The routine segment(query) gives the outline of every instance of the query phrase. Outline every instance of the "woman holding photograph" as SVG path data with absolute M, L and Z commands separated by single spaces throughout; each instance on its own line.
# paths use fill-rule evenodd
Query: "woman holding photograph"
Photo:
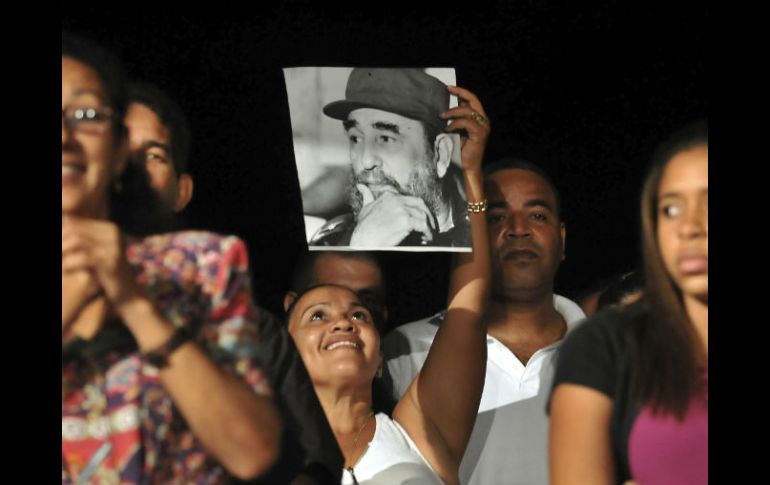
M 65 33 L 62 39 L 62 483 L 166 484 L 171 483 L 227 483 L 229 473 L 244 480 L 260 475 L 272 465 L 278 452 L 281 423 L 263 370 L 257 362 L 257 311 L 251 301 L 245 246 L 239 239 L 201 232 L 170 233 L 147 237 L 124 236 L 125 227 L 115 221 L 137 207 L 120 207 L 115 203 L 126 190 L 127 140 L 123 119 L 126 98 L 120 62 L 100 47 Z
M 461 105 L 448 111 L 442 116 L 453 120 L 447 131 L 465 130 L 461 153 L 464 178 L 468 192 L 468 210 L 472 229 L 473 253 L 456 253 L 450 282 L 447 317 L 437 335 L 424 366 L 390 416 L 372 411 L 372 382 L 383 364 L 379 336 L 375 326 L 381 316 L 369 309 L 363 299 L 346 287 L 324 284 L 305 289 L 298 296 L 286 300 L 289 327 L 345 458 L 344 484 L 459 484 L 458 469 L 476 417 L 483 386 L 486 360 L 486 329 L 482 319 L 489 291 L 490 266 L 485 215 L 486 208 L 480 166 L 490 127 L 481 104 L 470 91 L 450 86 L 448 91 L 461 99 Z

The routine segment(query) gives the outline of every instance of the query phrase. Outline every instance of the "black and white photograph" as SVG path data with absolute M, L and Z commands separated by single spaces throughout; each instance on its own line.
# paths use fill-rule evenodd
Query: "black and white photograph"
M 345 249 L 362 250 L 441 251 L 470 251 L 470 229 L 466 208 L 467 202 L 460 169 L 459 135 L 446 132 L 447 122 L 438 115 L 459 103 L 446 89 L 456 83 L 454 68 L 385 68 L 297 67 L 284 69 L 290 112 L 294 152 L 302 199 L 306 236 L 310 250 Z

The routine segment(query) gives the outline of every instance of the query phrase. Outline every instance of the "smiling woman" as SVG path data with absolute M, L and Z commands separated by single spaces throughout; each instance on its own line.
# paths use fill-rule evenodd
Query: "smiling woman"
M 319 285 L 307 290 L 295 300 L 290 312 L 289 330 L 293 337 L 307 367 L 317 370 L 313 373 L 314 384 L 349 384 L 359 377 L 364 384 L 370 384 L 381 364 L 379 338 L 372 315 L 368 307 L 363 304 L 356 293 L 346 287 L 335 285 Z M 331 332 L 327 331 L 331 324 Z
M 62 213 L 106 219 L 108 208 L 107 202 L 109 183 L 120 175 L 126 162 L 124 141 L 119 131 L 115 131 L 116 121 L 122 114 L 122 107 L 112 108 L 109 103 L 120 106 L 115 94 L 109 92 L 95 71 L 87 65 L 71 57 L 62 57 Z
M 239 239 L 201 232 L 170 233 L 143 238 L 124 235 L 125 226 L 116 225 L 116 192 L 129 190 L 119 182 L 126 166 L 125 100 L 121 65 L 111 54 L 83 39 L 62 35 L 62 483 L 226 483 L 226 470 L 239 478 L 251 478 L 264 472 L 276 458 L 281 424 L 263 370 L 257 363 L 258 323 L 265 316 L 252 304 L 245 246 Z
M 372 385 L 383 363 L 378 326 L 381 315 L 372 311 L 356 292 L 343 286 L 327 284 L 298 289 L 299 295 L 289 294 L 284 302 L 288 315 L 289 329 L 305 364 L 316 392 L 345 458 L 344 484 L 457 484 L 460 462 L 470 437 L 482 392 L 486 360 L 486 327 L 483 319 L 490 286 L 490 264 L 485 215 L 486 208 L 480 167 L 485 144 L 490 130 L 488 122 L 481 123 L 471 114 L 485 112 L 475 95 L 461 88 L 452 87 L 448 90 L 463 100 L 463 105 L 444 114 L 453 120 L 447 130 L 466 129 L 468 137 L 463 139 L 461 152 L 464 177 L 469 196 L 468 212 L 473 238 L 473 253 L 457 254 L 451 276 L 446 317 L 432 345 L 424 366 L 395 407 L 391 417 L 383 413 L 375 414 L 372 408 Z

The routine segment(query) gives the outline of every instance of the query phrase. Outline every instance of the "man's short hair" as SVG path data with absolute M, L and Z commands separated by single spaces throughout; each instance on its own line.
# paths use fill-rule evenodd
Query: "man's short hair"
M 177 177 L 185 172 L 187 168 L 191 142 L 191 134 L 187 118 L 180 106 L 163 91 L 153 84 L 147 83 L 134 83 L 129 86 L 128 97 L 128 102 L 140 104 L 147 107 L 156 114 L 162 124 L 170 131 L 171 136 L 170 151 Z
M 318 259 L 323 256 L 327 255 L 336 256 L 341 258 L 362 261 L 370 263 L 379 268 L 382 274 L 382 268 L 377 256 L 373 253 L 362 251 L 305 251 L 298 257 L 297 261 L 291 282 L 291 290 L 298 293 L 303 292 L 308 288 L 318 284 L 315 273 L 315 266 Z M 383 287 L 384 285 L 384 274 L 383 277 Z
M 382 265 L 375 253 L 363 251 L 306 251 L 300 255 L 297 261 L 291 282 L 290 289 L 298 295 L 303 294 L 310 289 L 323 283 L 316 279 L 315 266 L 319 258 L 326 255 L 335 256 L 345 259 L 357 260 L 369 263 L 377 267 L 380 271 L 381 287 L 374 290 L 360 290 L 356 292 L 376 318 L 376 327 L 380 333 L 385 331 L 387 323 L 387 302 L 386 281 Z
M 556 213 L 559 218 L 563 220 L 562 215 L 561 196 L 552 179 L 543 168 L 532 162 L 522 159 L 511 157 L 505 157 L 488 164 L 483 167 L 483 174 L 486 179 L 495 173 L 503 170 L 516 169 L 531 171 L 544 179 L 551 189 L 554 195 L 556 204 Z
M 96 72 L 105 88 L 109 99 L 107 101 L 115 116 L 114 125 L 116 133 L 124 132 L 125 128 L 123 121 L 127 105 L 127 98 L 126 77 L 122 62 L 116 55 L 91 40 L 70 32 L 62 31 L 62 57 L 69 57 L 81 62 Z
M 623 304 L 624 299 L 635 294 L 641 294 L 644 288 L 644 281 L 642 273 L 638 270 L 634 270 L 615 277 L 599 296 L 597 303 L 597 311 L 610 306 Z

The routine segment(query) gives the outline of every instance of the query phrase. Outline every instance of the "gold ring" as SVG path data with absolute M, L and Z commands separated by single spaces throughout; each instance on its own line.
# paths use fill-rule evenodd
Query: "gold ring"
M 474 111 L 473 111 L 470 116 L 473 120 L 483 125 L 487 123 L 485 117 L 478 113 Z

